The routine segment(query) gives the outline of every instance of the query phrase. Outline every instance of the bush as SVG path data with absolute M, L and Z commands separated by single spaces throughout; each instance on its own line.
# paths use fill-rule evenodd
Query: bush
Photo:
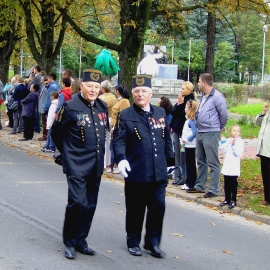
M 248 99 L 247 90 L 245 85 L 239 84 L 218 83 L 217 83 L 215 83 L 214 86 L 217 89 L 223 94 L 226 100 L 227 107 L 229 108 L 237 105 L 243 103 L 247 103 Z

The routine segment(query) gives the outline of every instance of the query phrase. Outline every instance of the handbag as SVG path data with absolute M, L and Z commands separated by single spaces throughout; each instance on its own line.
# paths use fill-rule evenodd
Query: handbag
M 8 103 L 8 106 L 7 106 L 9 110 L 15 111 L 18 110 L 18 101 L 13 99 L 12 97 Z

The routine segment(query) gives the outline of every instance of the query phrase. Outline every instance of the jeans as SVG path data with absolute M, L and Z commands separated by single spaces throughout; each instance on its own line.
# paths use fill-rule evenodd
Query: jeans
M 194 187 L 201 191 L 205 191 L 205 189 L 208 173 L 208 165 L 210 168 L 210 182 L 209 191 L 217 195 L 219 194 L 220 188 L 220 164 L 218 156 L 218 151 L 220 136 L 220 131 L 215 131 L 211 132 L 207 132 L 203 133 L 198 132 L 196 136 L 196 151 L 197 155 L 198 175 L 196 182 Z
M 52 139 L 51 134 L 51 129 L 49 129 L 48 132 L 46 141 L 45 148 L 46 149 L 54 151 L 56 150 L 56 147 Z
M 13 112 L 13 131 L 16 132 L 22 132 L 24 129 L 24 127 L 22 115 L 22 108 L 19 109 Z

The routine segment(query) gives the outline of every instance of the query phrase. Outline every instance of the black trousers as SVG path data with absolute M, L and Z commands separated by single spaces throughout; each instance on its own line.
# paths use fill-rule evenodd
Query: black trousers
M 164 213 L 165 215 L 165 198 L 166 192 L 167 180 L 163 181 L 146 183 L 142 182 L 125 182 L 125 189 L 126 211 L 126 222 L 127 244 L 128 247 L 139 247 L 141 239 L 141 236 L 145 213 L 146 208 L 147 206 L 146 225 L 145 246 L 159 246 L 160 244 L 162 232 Z
M 34 131 L 35 117 L 29 117 L 23 116 L 24 126 L 24 138 L 28 139 L 32 139 L 34 135 Z
M 81 176 L 71 176 L 67 176 L 68 187 L 68 204 L 66 208 L 65 218 L 63 230 L 63 241 L 66 246 L 81 247 L 87 247 L 86 239 L 89 233 L 91 227 L 92 221 L 96 208 L 101 177 Z
M 186 146 L 185 150 L 186 156 L 186 176 L 187 174 L 186 184 L 189 188 L 193 188 L 195 184 L 197 177 L 196 161 L 196 157 L 195 155 L 196 149 L 194 148 L 187 148 Z
M 13 111 L 9 109 L 8 110 L 7 114 L 8 116 L 9 122 L 8 126 L 11 128 L 13 128 Z
M 232 201 L 236 202 L 237 190 L 238 183 L 237 180 L 238 176 L 230 176 L 224 175 L 224 186 L 225 196 L 225 200 L 230 203 Z
M 270 202 L 270 158 L 268 157 L 260 156 L 261 164 L 261 172 L 263 181 L 264 189 L 264 198 L 269 204 Z

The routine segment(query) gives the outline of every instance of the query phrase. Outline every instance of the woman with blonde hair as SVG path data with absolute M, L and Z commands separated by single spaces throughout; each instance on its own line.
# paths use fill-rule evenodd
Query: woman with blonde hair
M 180 152 L 180 139 L 182 135 L 182 132 L 186 118 L 185 110 L 186 104 L 189 100 L 196 100 L 196 95 L 194 92 L 194 86 L 191 82 L 187 81 L 182 84 L 182 86 L 178 96 L 177 102 L 174 106 L 172 110 L 172 120 L 170 126 L 173 131 L 173 138 L 175 154 L 175 166 L 180 166 L 182 169 L 182 176 L 177 168 L 175 174 L 175 181 L 171 184 L 177 185 L 181 185 L 185 184 L 186 178 L 186 157 L 185 152 Z

